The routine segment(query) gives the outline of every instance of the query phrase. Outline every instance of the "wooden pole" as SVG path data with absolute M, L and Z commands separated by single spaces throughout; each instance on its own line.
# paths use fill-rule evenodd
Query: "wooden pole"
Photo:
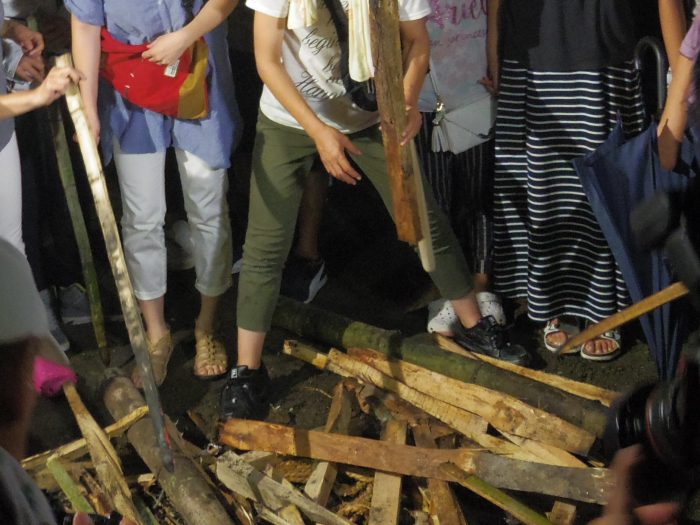
M 88 234 L 77 191 L 71 158 L 60 107 L 57 103 L 48 107 L 49 121 L 52 135 L 59 174 L 65 194 L 81 263 L 86 292 L 89 302 L 93 329 L 101 359 L 105 365 L 109 365 L 111 358 L 111 353 L 107 345 L 103 312 L 98 282 Z
M 399 516 L 401 498 L 402 476 L 383 472 L 375 472 L 373 490 L 368 521 L 368 525 L 397 525 Z M 390 417 L 384 426 L 382 439 L 389 443 L 405 444 L 407 435 L 407 427 L 406 423 Z
M 615 329 L 631 321 L 636 319 L 665 304 L 687 295 L 689 291 L 687 287 L 681 282 L 677 282 L 660 291 L 613 315 L 596 324 L 590 326 L 586 329 L 570 339 L 556 351 L 559 353 L 565 352 L 573 348 L 581 345 L 607 332 Z
M 73 121 L 104 238 L 108 256 L 114 277 L 129 338 L 142 379 L 144 392 L 150 411 L 150 416 L 154 424 L 154 428 L 163 457 L 163 464 L 168 469 L 173 470 L 173 458 L 165 434 L 162 409 L 154 379 L 148 349 L 148 343 L 139 308 L 133 290 L 120 240 L 119 233 L 107 189 L 97 145 L 86 115 L 80 91 L 76 85 L 70 85 L 67 90 L 65 96 L 68 109 Z M 71 67 L 73 62 L 69 53 L 56 57 L 56 66 Z
M 487 363 L 450 354 L 439 347 L 427 335 L 405 338 L 398 332 L 386 330 L 350 319 L 332 312 L 281 297 L 274 315 L 273 324 L 309 339 L 319 341 L 332 346 L 346 348 L 370 348 L 391 357 L 398 358 L 459 380 L 480 385 L 515 396 L 530 405 L 536 406 L 600 437 L 603 433 L 607 419 L 607 409 L 599 403 L 577 397 L 557 389 L 511 372 L 501 370 Z
M 503 489 L 518 490 L 601 504 L 605 503 L 613 485 L 611 476 L 606 469 L 592 468 L 587 469 L 555 466 L 512 459 L 474 449 L 430 449 L 390 443 L 359 437 L 299 429 L 251 420 L 231 419 L 222 425 L 219 436 L 219 442 L 241 450 L 259 450 L 353 465 L 403 475 L 452 481 L 451 477 L 442 471 L 442 464 L 452 462 L 468 473 L 474 474 L 489 483 Z

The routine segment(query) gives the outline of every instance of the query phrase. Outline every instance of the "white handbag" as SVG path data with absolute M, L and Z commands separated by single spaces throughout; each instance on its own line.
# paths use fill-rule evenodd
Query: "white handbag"
M 432 152 L 450 152 L 458 154 L 487 141 L 492 137 L 492 131 L 495 118 L 495 100 L 488 94 L 476 101 L 455 109 L 447 111 L 438 91 L 435 80 L 429 71 L 430 78 L 437 98 L 437 104 L 433 121 L 432 142 Z

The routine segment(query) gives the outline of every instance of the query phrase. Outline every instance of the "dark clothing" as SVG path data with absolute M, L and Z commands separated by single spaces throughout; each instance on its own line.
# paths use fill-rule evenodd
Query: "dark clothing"
M 600 69 L 604 67 L 620 65 L 633 57 L 636 40 L 635 24 L 629 0 L 504 0 L 501 9 L 501 55 L 505 60 L 516 61 L 532 70 L 539 71 L 558 72 Z

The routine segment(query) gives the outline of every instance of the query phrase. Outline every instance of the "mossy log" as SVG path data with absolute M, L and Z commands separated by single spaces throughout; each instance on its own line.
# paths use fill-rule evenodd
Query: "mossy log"
M 306 305 L 281 297 L 274 316 L 273 324 L 307 338 L 338 347 L 349 348 L 370 348 L 391 357 L 397 358 L 465 382 L 472 383 L 512 395 L 529 404 L 551 413 L 601 438 L 605 426 L 607 410 L 602 404 L 568 394 L 557 389 L 479 361 L 470 360 L 444 351 L 432 341 L 420 337 L 406 338 L 400 332 L 387 330 L 347 318 L 329 311 Z

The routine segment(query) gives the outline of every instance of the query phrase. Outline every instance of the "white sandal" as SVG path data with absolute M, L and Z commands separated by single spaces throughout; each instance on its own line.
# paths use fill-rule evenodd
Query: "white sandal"
M 554 353 L 558 352 L 560 347 L 556 345 L 552 345 L 548 340 L 548 336 L 557 333 L 563 333 L 567 336 L 567 340 L 580 332 L 580 329 L 574 324 L 563 322 L 558 319 L 552 319 L 547 322 L 543 331 L 543 340 L 545 348 L 549 351 Z M 581 347 L 576 347 L 561 354 L 564 355 L 578 353 L 581 351 Z
M 500 299 L 496 294 L 489 292 L 481 292 L 476 294 L 477 302 L 481 313 L 483 317 L 492 316 L 498 324 L 505 326 L 506 324 L 506 318 Z
M 432 333 L 439 333 L 443 335 L 450 336 L 454 334 L 454 330 L 459 320 L 450 302 L 444 299 L 439 299 L 430 303 L 428 307 L 428 315 L 427 332 Z
M 586 343 L 580 347 L 580 354 L 583 359 L 601 362 L 612 360 L 621 352 L 621 336 L 619 330 L 611 330 Z M 593 343 L 597 340 L 601 340 L 613 342 L 612 350 L 602 354 L 592 354 L 585 351 L 585 346 L 590 343 Z

